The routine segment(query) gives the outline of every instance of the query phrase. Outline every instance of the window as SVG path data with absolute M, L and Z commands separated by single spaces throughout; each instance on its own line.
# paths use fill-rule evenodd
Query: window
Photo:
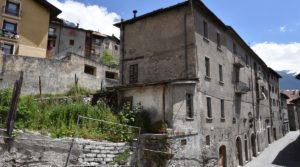
M 74 40 L 69 40 L 69 44 L 70 46 L 74 46 L 75 42 Z
M 223 82 L 223 66 L 221 65 L 219 65 L 219 81 Z
M 193 108 L 193 95 L 189 93 L 187 93 L 186 96 L 186 109 L 187 115 L 189 118 L 193 118 L 194 117 Z
M 4 21 L 3 25 L 3 29 L 6 31 L 14 33 L 18 32 L 17 31 L 17 24 L 16 23 L 12 23 L 7 21 Z
M 96 75 L 96 67 L 91 66 L 89 65 L 85 65 L 84 68 L 84 73 L 92 75 Z
M 99 39 L 94 39 L 94 44 L 100 46 L 101 44 L 101 40 Z
M 206 137 L 206 145 L 209 146 L 210 144 L 210 136 L 208 134 Z
M 19 16 L 19 14 L 20 4 L 11 2 L 9 1 L 7 1 L 5 9 L 5 13 L 15 16 Z
M 203 21 L 203 34 L 204 38 L 207 38 L 208 40 L 208 25 L 206 21 Z
M 138 81 L 138 64 L 133 64 L 135 65 L 130 65 L 129 70 L 129 83 L 137 83 Z
M 222 98 L 220 101 L 221 107 L 220 105 L 221 109 L 221 118 L 223 118 L 224 120 L 225 116 L 224 105 L 224 101 Z
M 235 43 L 233 43 L 233 53 L 236 54 L 237 54 L 237 48 Z
M 115 45 L 115 50 L 118 50 L 118 45 Z
M 13 54 L 14 49 L 14 45 L 12 44 L 3 44 L 3 48 L 2 49 L 5 55 L 6 54 Z
M 220 48 L 221 48 L 221 40 L 220 33 L 217 32 L 217 47 Z
M 117 75 L 119 75 L 117 73 L 113 72 L 106 71 L 105 73 L 105 77 L 111 79 L 117 79 Z
M 51 36 L 55 35 L 56 31 L 56 29 L 51 27 L 48 29 L 48 34 Z
M 210 75 L 210 62 L 209 58 L 205 57 L 205 64 L 206 72 L 206 76 L 209 77 Z
M 208 118 L 212 118 L 211 104 L 211 98 L 209 97 L 207 97 L 207 116 Z

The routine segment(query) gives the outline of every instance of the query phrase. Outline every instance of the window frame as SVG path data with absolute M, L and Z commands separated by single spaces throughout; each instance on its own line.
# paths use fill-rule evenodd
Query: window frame
M 210 58 L 206 57 L 205 58 L 205 73 L 206 77 L 210 77 Z
M 3 10 L 5 10 L 5 14 L 7 14 L 17 17 L 21 16 L 20 15 L 20 11 L 21 7 L 19 6 L 22 4 L 14 2 L 7 0 L 5 5 L 5 9 Z M 9 4 L 15 5 L 17 7 L 17 11 L 11 12 L 8 10 Z M 14 13 L 15 12 L 17 13 Z
M 4 54 L 8 55 L 7 54 L 6 52 L 5 54 L 4 48 L 6 48 L 3 46 L 7 45 L 5 46 L 12 46 L 10 49 L 10 53 L 8 53 L 8 54 L 12 55 L 13 53 L 14 55 L 14 46 L 15 48 L 14 44 L 8 43 L 4 43 L 1 50 L 4 52 Z
M 206 101 L 207 105 L 206 108 L 207 106 L 207 118 L 212 119 L 212 112 L 211 101 L 211 97 L 206 97 Z
M 18 28 L 18 24 L 16 23 L 5 20 L 3 20 L 3 22 L 2 29 L 8 32 L 10 32 L 16 34 L 17 34 Z M 8 30 L 5 28 L 7 24 L 10 24 L 14 26 L 14 30 L 13 31 L 9 30 Z
M 133 84 L 131 83 L 137 83 L 138 81 L 138 64 L 133 64 L 129 66 L 129 83 Z
M 69 46 L 75 46 L 75 40 L 74 39 L 70 39 L 69 42 Z
M 191 93 L 186 93 L 186 113 L 188 118 L 194 118 L 194 111 L 193 100 L 193 96 L 195 96 Z
M 206 39 L 208 39 L 209 36 L 208 31 L 208 25 L 207 21 L 203 20 L 203 37 Z

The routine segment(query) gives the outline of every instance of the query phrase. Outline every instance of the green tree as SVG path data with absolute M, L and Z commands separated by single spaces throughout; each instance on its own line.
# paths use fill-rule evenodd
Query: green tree
M 112 67 L 116 67 L 118 66 L 118 62 L 117 61 L 112 54 L 110 54 L 106 49 L 103 53 L 103 55 L 100 59 L 100 63 L 107 66 Z

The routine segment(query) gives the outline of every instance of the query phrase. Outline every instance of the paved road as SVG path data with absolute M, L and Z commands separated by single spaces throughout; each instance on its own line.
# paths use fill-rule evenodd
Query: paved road
M 280 139 L 274 142 L 267 148 L 257 157 L 252 159 L 252 161 L 248 163 L 245 167 L 300 167 L 300 135 L 299 131 L 296 132 L 294 131 L 287 134 L 287 135 Z

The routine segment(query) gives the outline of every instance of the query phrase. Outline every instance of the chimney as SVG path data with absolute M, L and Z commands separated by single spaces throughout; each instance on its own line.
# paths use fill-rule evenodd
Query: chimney
M 133 18 L 136 18 L 137 12 L 137 10 L 133 10 Z

